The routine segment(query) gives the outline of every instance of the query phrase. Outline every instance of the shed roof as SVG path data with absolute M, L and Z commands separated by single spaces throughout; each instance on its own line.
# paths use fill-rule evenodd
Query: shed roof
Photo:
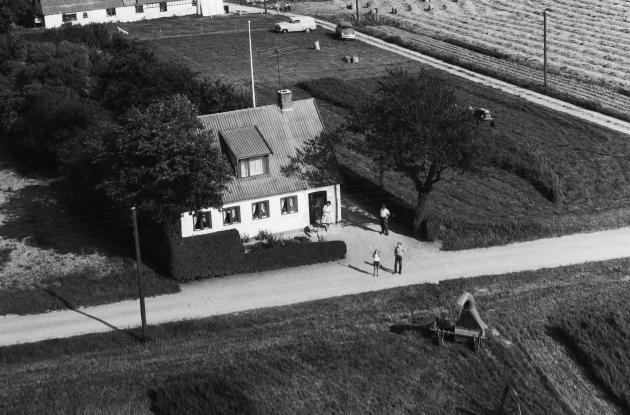
M 293 110 L 282 112 L 278 106 L 273 105 L 200 116 L 199 118 L 204 128 L 212 132 L 211 136 L 213 140 L 217 140 L 219 135 L 215 133 L 239 129 L 251 131 L 252 127 L 256 127 L 268 146 L 272 153 L 269 157 L 269 174 L 241 179 L 233 178 L 223 195 L 223 202 L 228 203 L 250 199 L 254 199 L 306 189 L 310 187 L 307 182 L 294 176 L 290 177 L 284 176 L 280 169 L 289 162 L 289 157 L 309 139 L 316 137 L 323 132 L 323 125 L 314 99 L 293 101 Z
M 248 126 L 246 127 L 229 130 L 220 130 L 219 133 L 229 147 L 236 159 L 242 159 L 265 155 L 272 153 L 260 132 L 255 126 Z
M 158 3 L 160 0 L 76 0 L 40 0 L 43 15 L 50 15 L 64 13 L 72 13 L 120 7 L 125 7 L 143 4 Z

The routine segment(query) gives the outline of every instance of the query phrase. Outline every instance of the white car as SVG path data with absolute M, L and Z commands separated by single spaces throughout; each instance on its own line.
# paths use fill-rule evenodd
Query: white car
M 284 33 L 293 32 L 309 32 L 316 29 L 316 24 L 314 18 L 306 16 L 297 16 L 295 17 L 291 17 L 289 21 L 276 23 L 274 31 Z

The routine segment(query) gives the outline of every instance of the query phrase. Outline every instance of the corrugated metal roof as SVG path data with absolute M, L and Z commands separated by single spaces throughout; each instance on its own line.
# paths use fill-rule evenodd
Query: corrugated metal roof
M 256 126 L 273 152 L 269 157 L 269 174 L 241 179 L 234 178 L 228 185 L 223 197 L 223 202 L 228 203 L 280 194 L 293 192 L 309 188 L 308 182 L 295 177 L 287 177 L 282 174 L 280 168 L 289 163 L 289 156 L 295 155 L 295 150 L 301 147 L 305 141 L 317 136 L 323 132 L 323 126 L 314 99 L 293 101 L 293 111 L 281 112 L 280 108 L 274 105 L 200 116 L 200 121 L 205 129 L 213 132 L 232 130 Z M 217 140 L 218 134 L 209 135 Z
M 255 126 L 250 126 L 241 128 L 229 130 L 220 130 L 219 133 L 229 147 L 236 159 L 242 159 L 265 155 L 269 154 L 271 152 L 260 132 Z
M 97 10 L 110 8 L 123 7 L 129 5 L 134 5 L 136 1 L 124 0 L 40 0 L 42 11 L 44 16 L 63 13 L 73 13 L 93 10 Z

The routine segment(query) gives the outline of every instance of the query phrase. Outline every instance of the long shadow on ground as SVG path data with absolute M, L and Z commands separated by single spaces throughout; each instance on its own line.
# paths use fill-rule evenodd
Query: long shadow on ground
M 0 206 L 0 212 L 4 217 L 4 223 L 0 225 L 0 237 L 22 241 L 29 245 L 41 248 L 52 249 L 60 253 L 71 253 L 84 254 L 98 252 L 114 255 L 130 255 L 133 251 L 133 236 L 130 221 L 123 216 L 123 212 L 99 211 L 95 209 L 81 209 L 71 206 L 65 202 L 67 193 L 62 184 L 53 184 L 49 185 L 31 185 L 11 193 L 7 201 Z

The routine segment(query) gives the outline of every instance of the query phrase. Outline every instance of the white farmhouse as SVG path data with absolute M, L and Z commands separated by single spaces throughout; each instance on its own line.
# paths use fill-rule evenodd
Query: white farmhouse
M 34 0 L 35 14 L 43 18 L 44 27 L 49 28 L 59 27 L 64 24 L 114 23 L 123 22 L 128 22 L 165 17 L 190 15 L 197 14 L 205 16 L 223 14 L 224 12 L 223 0 L 172 0 L 168 1 L 150 0 Z
M 289 157 L 308 140 L 323 133 L 323 125 L 314 99 L 292 101 L 291 90 L 278 91 L 278 105 L 272 105 L 201 116 L 199 117 L 205 129 L 211 132 L 213 144 L 219 146 L 232 165 L 234 176 L 223 195 L 223 205 L 221 209 L 206 209 L 192 213 L 183 213 L 181 219 L 181 231 L 184 238 L 235 228 L 241 235 L 256 236 L 261 229 L 275 233 L 303 228 L 321 219 L 323 205 L 330 200 L 332 209 L 332 220 L 337 223 L 341 218 L 340 187 L 334 183 L 322 187 L 310 188 L 307 182 L 297 177 L 288 177 L 282 174 L 280 169 L 289 162 Z

